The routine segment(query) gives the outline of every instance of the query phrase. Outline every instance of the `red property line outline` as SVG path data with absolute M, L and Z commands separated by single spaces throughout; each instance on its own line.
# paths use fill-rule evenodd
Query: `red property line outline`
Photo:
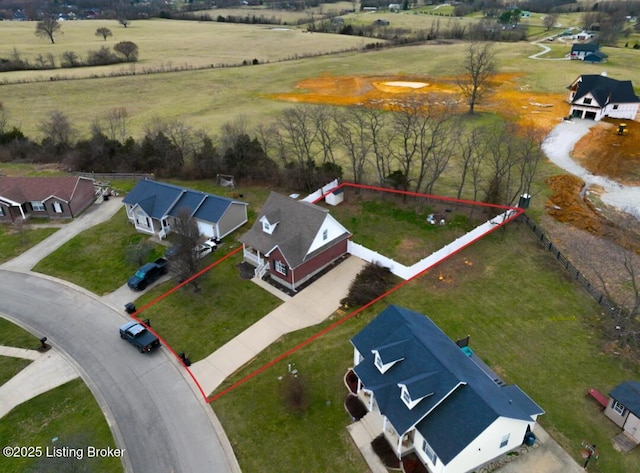
M 210 403 L 227 394 L 256 376 L 355 316 L 417 278 L 421 276 L 436 266 L 474 243 L 485 236 L 504 226 L 524 212 L 522 208 L 437 196 L 415 192 L 388 189 L 372 186 L 344 182 L 312 201 L 316 203 L 328 195 L 344 187 L 349 187 L 437 200 L 441 201 L 493 208 L 506 211 L 510 210 L 514 212 L 501 222 L 493 226 L 486 232 L 480 235 L 410 278 L 401 282 L 383 294 L 361 307 L 344 316 L 332 324 L 316 333 L 302 342 L 278 356 L 213 396 L 208 398 L 201 385 L 190 369 L 170 345 L 156 332 L 142 321 L 137 315 L 227 259 L 239 252 L 243 247 L 238 247 L 191 277 L 145 305 L 131 316 L 147 327 L 172 353 L 187 371 L 197 386 L 205 401 Z

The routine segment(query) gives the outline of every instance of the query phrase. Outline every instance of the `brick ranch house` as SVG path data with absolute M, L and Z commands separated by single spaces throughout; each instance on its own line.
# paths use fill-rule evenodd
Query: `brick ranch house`
M 621 119 L 635 120 L 640 102 L 640 97 L 636 97 L 631 80 L 621 81 L 610 78 L 605 75 L 590 75 L 580 75 L 568 88 L 569 92 L 568 100 L 571 105 L 570 116 L 576 118 L 588 119 L 598 121 L 605 117 Z
M 243 243 L 244 261 L 255 266 L 255 275 L 260 278 L 267 274 L 275 281 L 294 292 L 302 284 L 347 253 L 347 246 L 351 233 L 329 214 L 328 210 L 310 203 L 300 201 L 272 192 L 263 206 L 259 215 L 251 229 L 238 239 Z
M 95 201 L 96 197 L 93 179 L 82 177 L 13 177 L 5 176 L 0 178 L 0 222 L 14 222 L 18 220 L 26 220 L 32 217 L 40 218 L 63 219 L 75 218 Z

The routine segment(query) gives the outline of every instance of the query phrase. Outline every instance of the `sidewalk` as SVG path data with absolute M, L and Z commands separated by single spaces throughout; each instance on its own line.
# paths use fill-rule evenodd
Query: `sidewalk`
M 43 353 L 37 351 L 12 347 L 0 346 L 0 356 L 5 356 L 29 359 L 34 361 L 0 387 L 0 419 L 15 407 L 36 396 L 46 392 L 80 376 L 63 356 L 53 348 Z
M 190 369 L 207 395 L 214 391 L 224 380 L 285 334 L 321 323 L 338 309 L 340 300 L 346 295 L 351 282 L 364 266 L 365 261 L 352 256 L 284 303 L 206 358 L 193 364 Z
M 98 224 L 106 221 L 113 217 L 118 210 L 122 208 L 122 198 L 118 197 L 94 204 L 78 218 L 71 222 L 64 225 L 55 233 L 20 255 L 8 261 L 0 266 L 3 269 L 18 271 L 29 271 L 42 259 L 80 233 Z

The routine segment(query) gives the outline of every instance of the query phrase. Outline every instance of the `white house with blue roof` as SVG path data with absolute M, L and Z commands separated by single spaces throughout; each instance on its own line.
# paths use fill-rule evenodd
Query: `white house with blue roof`
M 535 438 L 531 433 L 539 416 L 545 412 L 516 385 L 508 386 L 466 346 L 461 348 L 425 315 L 391 304 L 351 340 L 354 347 L 354 371 L 358 378 L 358 395 L 369 411 L 361 422 L 369 418 L 374 419 L 400 459 L 414 451 L 431 473 L 462 473 L 471 471 Z
M 156 236 L 163 240 L 171 230 L 171 226 L 182 209 L 187 209 L 192 217 L 196 220 L 200 232 L 203 236 L 217 239 L 221 239 L 229 234 L 247 222 L 247 203 L 194 190 L 174 185 L 151 180 L 141 180 L 136 185 L 123 199 L 128 218 L 135 226 L 138 231 Z

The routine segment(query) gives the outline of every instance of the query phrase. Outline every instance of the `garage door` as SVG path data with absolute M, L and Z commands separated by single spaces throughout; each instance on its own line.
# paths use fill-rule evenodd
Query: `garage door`
M 596 118 L 596 112 L 585 112 L 585 114 L 584 118 L 590 120 L 595 120 Z
M 214 237 L 214 230 L 213 225 L 203 222 L 198 221 L 198 229 L 201 234 L 202 235 L 208 238 L 209 237 Z

